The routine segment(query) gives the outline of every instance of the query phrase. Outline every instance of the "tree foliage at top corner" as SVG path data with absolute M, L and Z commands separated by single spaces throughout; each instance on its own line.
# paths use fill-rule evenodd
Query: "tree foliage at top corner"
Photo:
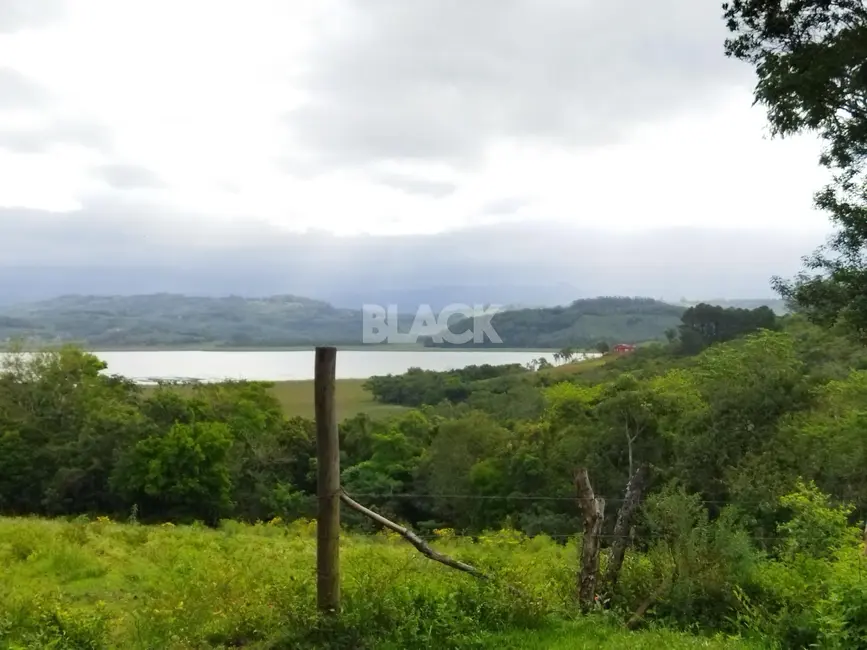
M 851 327 L 863 338 L 867 340 L 867 166 L 867 4 L 862 0 L 733 0 L 722 5 L 730 36 L 725 42 L 725 54 L 753 65 L 757 75 L 754 100 L 765 107 L 773 134 L 783 137 L 805 132 L 816 133 L 826 144 L 819 162 L 833 172 L 833 181 L 816 195 L 816 206 L 828 213 L 836 231 L 827 244 L 805 259 L 806 269 L 793 280 L 773 279 L 778 291 L 817 322 L 828 325 L 839 322 Z

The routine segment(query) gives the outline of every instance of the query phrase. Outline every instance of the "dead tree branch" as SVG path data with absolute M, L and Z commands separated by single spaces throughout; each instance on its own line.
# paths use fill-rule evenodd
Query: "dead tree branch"
M 627 485 L 624 501 L 619 511 L 613 534 L 613 542 L 610 553 L 610 558 L 605 578 L 606 588 L 610 594 L 614 589 L 617 583 L 624 559 L 629 540 L 628 532 L 634 515 L 640 504 L 643 491 L 649 475 L 649 469 L 647 465 L 641 465 L 631 478 Z
M 411 544 L 420 552 L 427 557 L 454 569 L 468 573 L 480 579 L 489 580 L 489 576 L 472 566 L 454 559 L 437 551 L 412 531 L 395 523 L 353 500 L 345 492 L 341 492 L 340 498 L 342 502 L 352 509 L 364 515 L 380 525 L 400 535 Z
M 411 530 L 392 521 L 355 501 L 341 489 L 340 498 L 345 505 L 369 518 L 378 524 L 400 535 L 426 557 L 456 570 L 464 572 L 482 580 L 493 581 L 492 577 L 472 566 L 437 551 Z M 527 599 L 531 598 L 526 592 L 510 584 L 503 584 L 515 596 Z
M 626 623 L 628 629 L 633 630 L 640 626 L 644 619 L 645 614 L 650 608 L 654 604 L 665 595 L 670 590 L 677 575 L 676 568 L 673 573 L 665 578 L 656 590 L 645 599 Z

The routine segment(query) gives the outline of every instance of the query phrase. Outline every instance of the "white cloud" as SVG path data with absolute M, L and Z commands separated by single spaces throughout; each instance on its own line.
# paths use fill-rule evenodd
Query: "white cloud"
M 816 164 L 818 149 L 814 140 L 766 141 L 761 110 L 750 108 L 749 74 L 722 56 L 724 30 L 717 3 L 666 0 L 663 9 L 547 0 L 369 0 L 250 0 L 150 0 L 69 0 L 55 21 L 27 16 L 26 30 L 0 30 L 0 58 L 9 69 L 6 94 L 21 91 L 20 99 L 0 108 L 0 206 L 67 211 L 101 198 L 140 199 L 173 215 L 197 214 L 202 220 L 258 219 L 288 229 L 318 228 L 344 234 L 422 234 L 499 220 L 561 220 L 572 225 L 619 230 L 672 226 L 812 230 L 824 228 L 825 218 L 811 209 L 812 194 L 825 180 Z

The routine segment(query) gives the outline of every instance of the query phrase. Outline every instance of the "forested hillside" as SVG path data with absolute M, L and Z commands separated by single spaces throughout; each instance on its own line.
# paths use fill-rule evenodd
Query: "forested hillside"
M 603 341 L 611 344 L 663 340 L 666 331 L 678 325 L 684 308 L 647 298 L 602 297 L 577 300 L 568 306 L 537 309 L 523 309 L 503 312 L 493 315 L 491 322 L 502 343 L 487 341 L 465 344 L 480 347 L 524 347 L 563 348 L 568 346 L 590 348 Z M 466 319 L 453 324 L 450 329 L 459 334 L 473 327 L 473 319 Z M 425 344 L 432 347 L 451 347 L 451 343 L 428 340 Z
M 93 348 L 168 348 L 277 347 L 323 345 L 363 345 L 363 316 L 360 310 L 336 308 L 325 302 L 294 296 L 277 296 L 259 299 L 237 297 L 215 298 L 156 294 L 139 296 L 69 296 L 0 309 L 0 342 L 24 337 L 34 344 L 78 343 Z M 568 308 L 528 309 L 494 315 L 495 322 L 505 347 L 555 348 L 593 346 L 601 340 L 637 342 L 664 338 L 664 330 L 675 325 L 684 309 L 647 299 L 598 298 L 578 301 Z M 399 332 L 409 332 L 415 316 L 415 312 L 400 315 Z M 461 325 L 452 324 L 452 331 L 460 331 Z
M 362 316 L 360 311 L 335 308 L 324 302 L 296 296 L 277 296 L 260 299 L 236 297 L 217 298 L 193 297 L 170 294 L 137 296 L 69 296 L 7 308 L 0 310 L 0 341 L 23 336 L 37 343 L 75 342 L 94 347 L 259 347 L 308 346 L 318 344 L 361 344 Z

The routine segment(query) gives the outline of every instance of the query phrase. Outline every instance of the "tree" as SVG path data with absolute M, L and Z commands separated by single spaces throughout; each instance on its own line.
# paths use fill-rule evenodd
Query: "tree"
M 773 330 L 778 328 L 776 315 L 767 305 L 754 309 L 729 308 L 701 303 L 686 310 L 682 316 L 682 323 L 679 328 L 680 347 L 686 354 L 694 354 L 714 343 L 727 341 L 761 329 Z
M 610 348 L 609 344 L 605 341 L 599 341 L 596 346 L 596 350 L 603 355 L 609 352 Z
M 641 435 L 655 428 L 655 417 L 651 400 L 644 386 L 630 373 L 624 373 L 606 388 L 596 409 L 602 422 L 624 437 L 626 445 L 629 477 L 633 476 L 635 469 L 635 447 Z
M 116 468 L 114 483 L 118 490 L 144 507 L 146 515 L 175 516 L 185 518 L 193 517 L 205 519 L 209 524 L 215 524 L 231 505 L 231 476 L 229 466 L 229 452 L 233 442 L 232 433 L 224 423 L 205 422 L 194 425 L 175 424 L 164 434 L 151 436 L 138 442 Z
M 754 99 L 764 105 L 774 134 L 782 137 L 807 131 L 817 132 L 827 144 L 819 162 L 833 172 L 833 182 L 816 195 L 816 206 L 827 211 L 838 232 L 806 261 L 806 270 L 790 281 L 775 277 L 774 286 L 788 300 L 800 306 L 814 321 L 826 324 L 843 321 L 867 340 L 867 164 L 867 8 L 861 0 L 733 0 L 722 5 L 731 37 L 725 43 L 726 54 L 754 65 L 758 76 Z

